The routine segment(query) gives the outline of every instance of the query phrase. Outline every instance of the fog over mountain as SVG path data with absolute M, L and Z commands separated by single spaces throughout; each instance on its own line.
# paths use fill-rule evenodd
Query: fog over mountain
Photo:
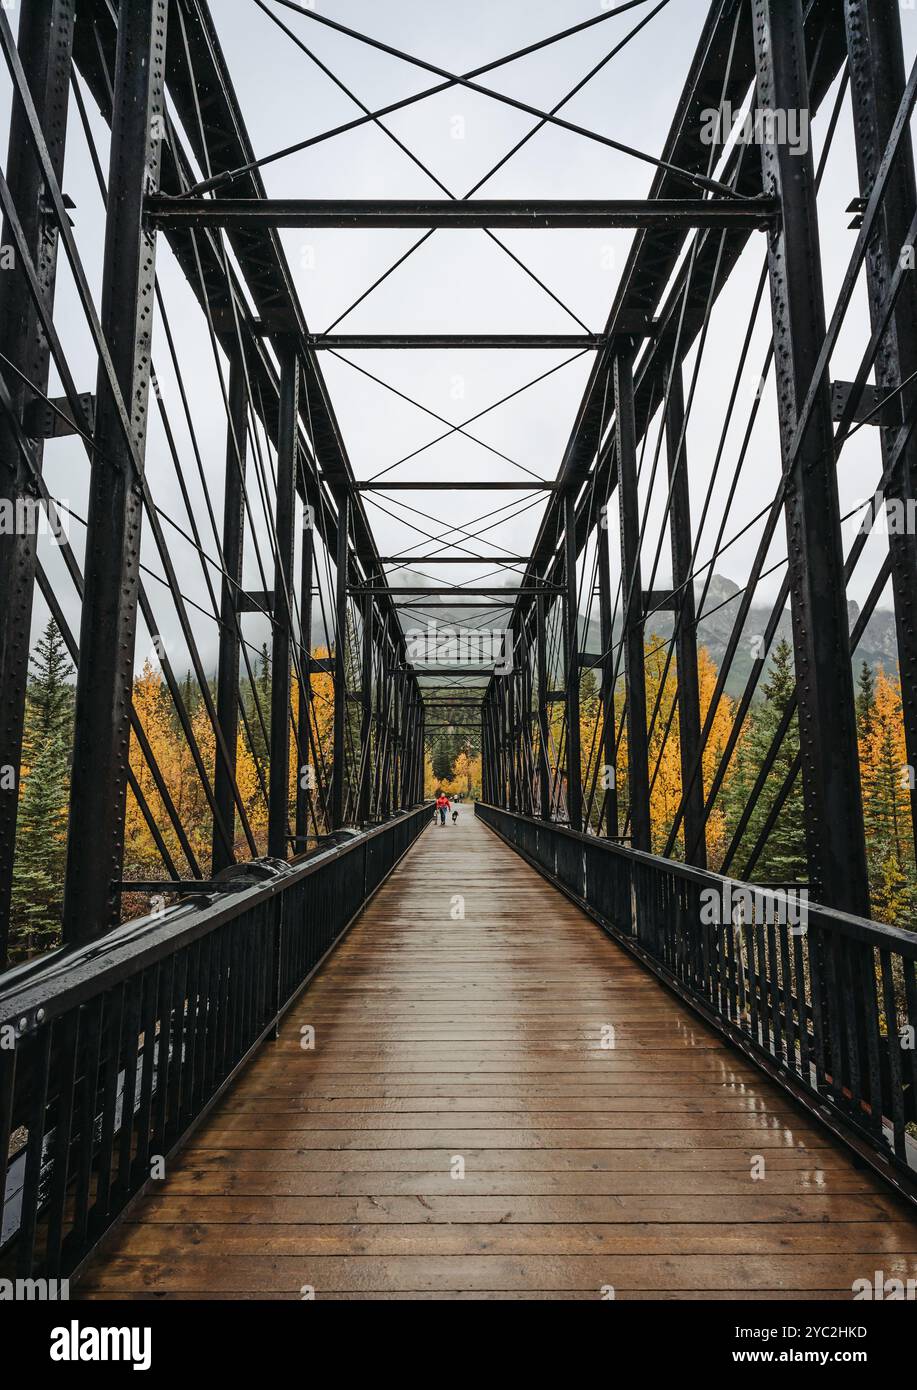
M 705 648 L 716 665 L 720 666 L 725 654 L 741 599 L 741 587 L 727 576 L 716 574 L 711 578 L 704 602 L 705 614 L 698 623 L 698 643 Z M 441 626 L 499 626 L 509 610 L 498 610 L 488 625 L 488 606 L 455 608 L 447 597 L 431 594 L 429 599 L 415 598 L 416 612 L 403 611 L 403 628 L 426 627 L 430 620 Z M 883 669 L 890 675 L 895 674 L 897 660 L 894 612 L 884 608 L 874 612 L 854 653 L 855 666 L 865 661 L 876 670 Z M 752 603 L 726 686 L 728 693 L 735 696 L 742 692 L 758 646 L 756 639 L 763 635 L 771 615 L 771 604 Z M 588 621 L 581 615 L 581 648 L 588 653 L 601 653 L 600 629 L 595 604 Z M 647 636 L 654 634 L 664 640 L 672 634 L 673 614 L 660 610 L 650 616 L 646 625 Z M 428 575 L 405 569 L 392 576 L 392 587 L 435 587 Z M 791 616 L 788 605 L 778 624 L 776 641 L 783 637 L 792 642 Z M 859 605 L 851 600 L 847 605 L 851 628 L 859 615 Z M 702 583 L 694 588 L 698 606 L 704 593 Z M 621 624 L 617 619 L 614 632 L 615 642 L 621 638 Z

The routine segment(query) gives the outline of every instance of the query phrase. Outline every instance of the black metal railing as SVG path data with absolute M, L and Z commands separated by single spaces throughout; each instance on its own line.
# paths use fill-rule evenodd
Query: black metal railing
M 737 1043 L 874 1162 L 913 1200 L 917 1173 L 917 934 L 840 913 L 808 901 L 803 892 L 751 885 L 479 802 L 475 813 Z
M 297 864 L 249 866 L 266 876 L 252 887 L 250 879 L 202 904 L 199 899 L 122 927 L 87 948 L 57 952 L 9 972 L 0 983 L 0 1156 L 0 1231 L 0 1272 L 17 1277 L 57 1278 L 71 1273 L 130 1199 L 151 1176 L 151 1164 L 170 1153 L 258 1045 L 365 903 L 431 819 L 426 803 Z

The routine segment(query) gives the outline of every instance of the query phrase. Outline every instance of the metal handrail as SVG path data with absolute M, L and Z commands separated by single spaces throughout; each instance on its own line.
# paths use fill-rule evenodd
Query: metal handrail
M 263 882 L 212 895 L 213 901 L 189 902 L 117 929 L 91 945 L 56 952 L 9 972 L 0 989 L 0 1224 L 0 1271 L 52 1279 L 73 1273 L 125 1207 L 151 1179 L 153 1160 L 166 1159 L 182 1142 L 264 1040 L 363 907 L 431 820 L 430 803 L 423 803 L 343 842 L 293 864 L 258 860 Z M 26 1138 L 7 1162 L 11 1138 L 19 1129 Z
M 622 845 L 478 801 L 476 814 L 738 1047 L 802 1102 L 816 1121 L 827 1125 L 913 1202 L 917 1194 L 917 934 L 847 914 L 808 900 L 798 904 L 795 921 L 783 893 Z

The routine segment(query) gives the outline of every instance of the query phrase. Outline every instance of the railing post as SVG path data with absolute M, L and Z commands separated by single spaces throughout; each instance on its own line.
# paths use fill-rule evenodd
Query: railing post
M 868 916 L 869 903 L 847 606 L 828 375 L 816 384 L 816 399 L 804 437 L 794 454 L 794 437 L 826 333 L 813 160 L 813 154 L 774 140 L 760 144 L 765 191 L 779 198 L 780 222 L 767 236 L 782 463 L 787 477 L 785 506 L 809 874 L 824 903 L 855 914 Z M 759 108 L 776 113 L 808 112 L 808 83 L 801 0 L 752 0 Z
M 139 472 L 145 453 L 153 312 L 156 233 L 144 223 L 144 195 L 158 186 L 163 129 L 168 0 L 137 0 L 119 10 L 101 318 L 121 399 L 129 418 L 130 440 L 103 361 L 99 364 L 94 454 L 91 471 L 75 724 L 63 931 L 66 942 L 90 941 L 118 922 L 121 895 L 115 885 L 122 873 L 134 658 L 139 585 L 142 484 Z
M 292 591 L 295 550 L 295 489 L 298 437 L 300 365 L 298 355 L 291 346 L 282 353 L 278 428 L 276 506 L 275 528 L 276 534 L 271 685 L 271 737 L 268 827 L 268 854 L 285 860 L 288 856 L 290 795 L 289 788 L 292 617 L 290 596 Z
M 0 971 L 6 963 L 18 802 L 33 595 L 36 570 L 36 534 L 27 526 L 0 537 L 0 746 L 0 767 L 17 769 L 14 786 L 0 792 Z M 18 53 L 57 181 L 63 177 L 74 19 L 74 0 L 35 0 L 19 7 Z M 43 178 L 32 147 L 21 100 L 13 97 L 6 179 L 48 312 L 54 301 L 58 239 L 54 215 L 45 207 Z M 24 274 L 8 270 L 0 275 L 0 352 L 41 392 L 48 391 L 50 351 Z M 32 499 L 31 471 L 19 448 L 16 434 L 5 412 L 0 411 L 0 498 L 14 516 L 22 514 L 22 503 Z M 3 376 L 16 417 L 34 396 L 12 371 Z M 32 462 L 40 471 L 44 444 L 39 439 L 32 443 Z M 4 224 L 3 245 L 11 244 L 10 230 Z

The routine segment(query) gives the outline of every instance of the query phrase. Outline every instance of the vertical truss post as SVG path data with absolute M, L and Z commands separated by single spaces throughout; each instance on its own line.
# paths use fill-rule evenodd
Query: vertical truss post
M 617 354 L 614 365 L 615 404 L 617 427 L 619 507 L 620 519 L 625 683 L 626 687 L 629 808 L 632 848 L 648 851 L 651 847 L 651 826 L 650 815 L 642 585 L 640 549 L 640 518 L 632 366 L 631 357 Z
M 790 150 L 787 141 L 760 144 L 765 191 L 778 198 L 782 215 L 778 226 L 767 234 L 782 461 L 788 474 L 785 506 L 809 874 L 814 888 L 827 905 L 866 916 L 869 906 L 853 683 L 828 375 L 817 384 L 817 395 L 807 431 L 793 460 L 793 438 L 826 332 L 812 151 Z M 770 112 L 805 111 L 809 105 L 801 0 L 752 0 L 759 106 Z
M 501 683 L 494 681 L 493 731 L 495 759 L 496 804 L 508 808 L 506 771 L 505 764 L 505 723 L 503 689 Z
M 268 811 L 268 853 L 273 857 L 287 859 L 289 840 L 289 804 L 291 669 L 292 625 L 291 598 L 295 557 L 295 489 L 298 442 L 300 363 L 294 348 L 285 348 L 282 352 L 278 428 L 275 532 L 276 536 L 272 645 L 269 806 Z
M 347 593 L 349 563 L 350 493 L 343 487 L 337 490 L 338 524 L 336 559 L 334 691 L 333 724 L 333 762 L 331 780 L 330 813 L 332 831 L 342 828 L 344 821 L 346 789 L 345 743 L 347 686 L 346 677 L 346 662 L 348 598 Z
M 513 764 L 512 725 L 512 714 L 509 685 L 502 679 L 499 686 L 501 693 L 501 735 L 504 803 L 509 809 L 514 809 L 515 797 L 515 782 Z
M 418 692 L 417 702 L 418 718 L 419 724 L 417 746 L 417 757 L 415 779 L 415 802 L 423 801 L 425 786 L 425 705 Z
M 490 700 L 489 693 L 485 693 L 481 708 L 481 730 L 482 770 L 481 775 L 483 799 L 489 803 L 493 803 L 492 773 L 492 758 L 490 742 L 489 716 Z
M 701 868 L 707 867 L 703 777 L 694 774 L 701 757 L 701 725 L 694 594 L 692 572 L 692 537 L 688 464 L 684 433 L 685 415 L 681 365 L 676 362 L 667 376 L 668 406 L 666 417 L 666 455 L 671 498 L 669 517 L 673 587 L 676 597 L 676 655 L 678 715 L 682 794 L 685 798 L 684 821 L 685 861 Z
M 399 686 L 400 692 L 398 726 L 398 773 L 397 778 L 398 804 L 400 809 L 406 809 L 410 804 L 405 777 L 410 755 L 410 681 L 405 672 L 399 675 Z
M 0 537 L 0 748 L 0 766 L 16 769 L 15 787 L 0 791 L 0 970 L 5 966 L 10 912 L 24 718 L 36 559 L 36 537 L 30 525 Z M 74 0 L 36 0 L 20 7 L 18 52 L 58 183 L 63 175 L 74 20 Z M 53 304 L 58 240 L 54 218 L 45 208 L 42 178 L 21 103 L 17 95 L 12 104 L 7 172 L 8 184 L 48 312 Z M 41 393 L 48 390 L 50 353 L 24 273 L 7 270 L 0 273 L 0 351 Z M 24 500 L 33 501 L 30 469 L 20 453 L 12 423 L 0 414 L 0 500 L 14 516 L 22 514 Z M 12 371 L 5 379 L 13 408 L 19 418 L 33 395 Z M 33 444 L 32 461 L 39 470 L 42 464 L 42 441 Z M 12 237 L 4 227 L 3 245 L 11 245 Z
M 414 792 L 413 780 L 416 743 L 415 718 L 415 698 L 410 679 L 405 674 L 404 681 L 404 705 L 401 768 L 401 806 L 406 809 L 413 804 Z
M 905 85 L 899 0 L 844 0 L 851 83 L 851 96 L 861 198 L 869 199 Z M 917 768 L 917 535 L 910 525 L 887 528 L 900 668 L 905 744 L 908 765 Z M 871 319 L 874 329 L 917 207 L 912 141 L 907 130 L 889 177 L 875 231 L 866 250 L 867 287 Z M 902 386 L 917 370 L 917 289 L 913 273 L 905 275 L 892 318 L 875 359 L 875 380 L 881 396 Z M 909 516 L 917 491 L 917 442 L 912 438 L 894 468 L 885 498 L 901 503 L 904 516 Z M 884 427 L 879 430 L 884 468 L 893 457 L 896 429 Z M 917 402 L 917 388 L 912 384 L 899 392 L 903 416 L 906 420 Z M 917 785 L 910 792 L 913 834 L 917 846 Z
M 565 609 L 564 638 L 565 652 L 567 732 L 566 760 L 567 764 L 567 804 L 568 818 L 571 828 L 578 831 L 582 829 L 582 785 L 581 762 L 580 707 L 579 624 L 577 593 L 576 509 L 574 492 L 569 488 L 564 497 L 564 553 Z
M 500 804 L 499 771 L 499 756 L 496 727 L 496 694 L 492 691 L 488 699 L 486 715 L 487 719 L 487 724 L 489 759 L 489 770 L 488 774 L 489 788 L 489 799 L 491 803 L 496 805 Z
M 361 645 L 361 718 L 360 741 L 360 777 L 357 820 L 360 825 L 366 825 L 370 819 L 370 805 L 373 776 L 372 751 L 373 706 L 373 595 L 366 594 L 363 601 Z M 377 733 L 376 747 L 378 756 L 380 741 Z M 379 689 L 380 699 L 382 689 L 386 682 L 380 682 Z M 386 655 L 383 645 L 383 664 Z
M 385 804 L 389 730 L 387 720 L 387 697 L 391 682 L 385 679 L 378 683 L 369 704 L 369 739 L 372 739 L 372 729 L 375 724 L 375 759 L 367 774 L 370 786 L 369 805 L 375 808 L 375 814 L 379 819 L 385 815 L 381 808 Z M 382 617 L 382 628 L 379 641 L 379 653 L 381 666 L 383 670 L 394 664 L 395 657 L 388 640 L 388 615 Z
M 317 776 L 318 769 L 312 766 L 310 735 L 312 716 L 311 666 L 312 656 L 312 599 L 314 564 L 314 516 L 308 505 L 304 507 L 301 543 L 300 585 L 300 655 L 298 685 L 299 764 L 296 777 L 295 832 L 298 850 L 306 849 L 310 812 L 312 805 L 311 783 Z
M 601 689 L 600 694 L 603 722 L 601 756 L 606 775 L 603 779 L 603 798 L 598 825 L 600 835 L 603 827 L 607 837 L 616 837 L 619 832 L 616 778 L 616 739 L 614 701 L 614 672 L 613 605 L 607 524 L 599 526 L 596 537 L 599 592 L 600 637 L 602 657 L 601 666 Z M 604 785 L 609 776 L 612 780 L 609 786 Z
M 404 676 L 399 672 L 393 677 L 392 736 L 392 765 L 393 811 L 401 810 L 403 804 L 401 780 L 401 770 L 404 698 Z
M 402 677 L 402 708 L 400 726 L 399 782 L 398 786 L 399 804 L 402 809 L 406 809 L 411 803 L 410 781 L 412 764 L 412 697 L 409 678 L 406 673 Z
M 229 386 L 229 411 L 225 471 L 222 549 L 224 574 L 222 579 L 216 704 L 218 722 L 224 736 L 227 757 L 216 756 L 214 775 L 214 797 L 216 808 L 212 840 L 212 872 L 216 873 L 234 861 L 218 826 L 234 827 L 236 812 L 234 790 L 239 713 L 240 633 L 238 613 L 243 574 L 244 522 L 244 480 L 247 452 L 247 400 L 244 362 L 235 354 L 230 363 Z
M 533 677 L 530 642 L 528 630 L 528 619 L 521 621 L 519 635 L 520 732 L 522 765 L 521 770 L 522 812 L 528 816 L 534 813 L 534 796 L 535 784 L 532 718 Z
M 539 594 L 536 599 L 536 645 L 537 681 L 537 719 L 539 735 L 538 772 L 539 806 L 538 815 L 545 820 L 551 820 L 551 796 L 549 750 L 548 694 L 549 684 L 547 666 L 546 613 L 546 599 L 544 594 Z
M 509 808 L 517 813 L 520 809 L 519 798 L 519 779 L 518 730 L 519 716 L 515 668 L 516 646 L 517 634 L 512 621 L 506 630 L 505 640 L 509 645 L 510 673 L 496 677 L 503 683 L 505 692 L 506 728 L 507 752 L 509 784 Z
M 391 725 L 392 685 L 390 681 L 383 681 L 379 683 L 377 699 L 377 747 L 376 754 L 378 771 L 377 775 L 378 785 L 377 807 L 380 818 L 385 819 L 391 813 Z M 388 665 L 390 641 L 388 613 L 384 620 L 381 642 L 384 662 Z
M 120 395 L 128 413 L 132 451 L 104 363 L 99 364 L 94 454 L 91 468 L 78 678 L 63 927 L 65 942 L 90 941 L 117 923 L 121 896 L 115 885 L 122 875 L 134 656 L 139 585 L 142 489 L 134 459 L 142 467 L 146 441 L 155 271 L 155 234 L 143 218 L 143 196 L 158 185 L 163 128 L 167 0 L 140 0 L 120 8 L 118 27 L 102 294 L 102 323 Z

